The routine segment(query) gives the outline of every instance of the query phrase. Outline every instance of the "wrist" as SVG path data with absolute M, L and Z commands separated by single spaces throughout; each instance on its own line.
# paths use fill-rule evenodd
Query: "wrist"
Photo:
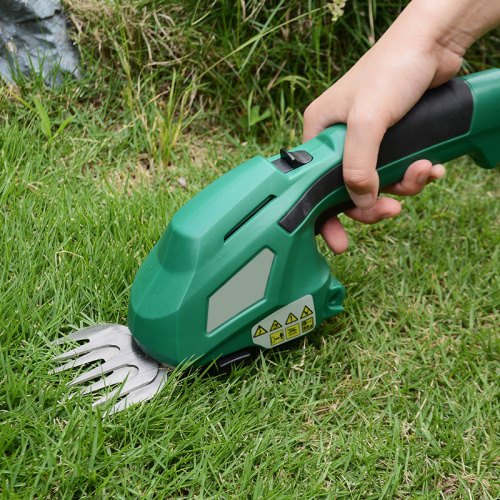
M 419 23 L 426 26 L 426 32 L 436 50 L 440 48 L 462 57 L 470 46 L 479 38 L 491 29 L 500 23 L 500 2 L 491 0 L 414 0 L 407 6 L 408 14 L 416 17 Z

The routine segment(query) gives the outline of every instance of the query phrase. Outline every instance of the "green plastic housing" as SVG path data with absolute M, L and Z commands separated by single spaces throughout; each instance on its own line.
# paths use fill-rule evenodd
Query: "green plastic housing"
M 164 233 L 138 271 L 132 287 L 127 325 L 143 350 L 158 361 L 171 366 L 176 366 L 188 360 L 199 365 L 254 345 L 251 331 L 259 321 L 286 305 L 306 295 L 313 296 L 317 326 L 325 319 L 340 313 L 345 292 L 341 283 L 331 275 L 328 263 L 318 251 L 315 238 L 315 222 L 323 212 L 349 200 L 345 186 L 340 186 L 325 195 L 307 214 L 299 225 L 290 233 L 278 223 L 315 183 L 342 161 L 346 127 L 341 123 L 326 130 L 313 139 L 293 150 L 307 151 L 313 160 L 284 174 L 273 163 L 280 155 L 267 159 L 257 156 L 233 169 L 199 193 L 174 215 Z M 409 165 L 415 160 L 425 158 L 439 164 L 468 153 L 483 168 L 493 168 L 500 160 L 500 70 L 491 70 L 463 78 L 471 89 L 473 98 L 473 114 L 468 132 L 382 166 L 378 170 L 382 187 L 401 179 Z M 274 255 L 263 297 L 211 330 L 207 326 L 210 298 L 264 249 L 270 250 Z

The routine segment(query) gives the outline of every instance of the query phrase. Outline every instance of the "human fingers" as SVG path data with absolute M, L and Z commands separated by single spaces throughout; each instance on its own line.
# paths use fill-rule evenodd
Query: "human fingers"
M 372 119 L 368 116 L 358 117 L 355 113 L 353 118 L 348 119 L 343 161 L 343 176 L 346 187 L 352 200 L 358 208 L 366 210 L 374 206 L 378 196 L 379 180 L 376 170 L 377 158 L 380 144 L 387 129 L 382 120 L 376 118 Z
M 334 253 L 338 255 L 346 251 L 348 247 L 348 239 L 347 234 L 342 224 L 336 215 L 325 223 L 322 227 L 320 232 L 328 246 L 329 246 Z
M 401 204 L 396 200 L 391 198 L 384 197 L 377 199 L 376 203 L 368 210 L 361 209 L 357 207 L 350 209 L 345 212 L 346 215 L 355 220 L 367 224 L 373 224 L 392 217 L 399 215 L 401 211 Z
M 413 163 L 407 170 L 402 180 L 389 186 L 382 190 L 384 192 L 401 196 L 408 196 L 415 195 L 421 192 L 425 185 L 437 179 L 442 178 L 445 174 L 445 169 L 443 165 L 439 164 L 433 165 L 429 160 L 420 160 Z
M 385 219 L 397 216 L 401 211 L 401 204 L 396 200 L 389 198 L 379 198 L 371 209 L 365 210 L 356 207 L 345 212 L 349 217 L 360 222 L 368 224 L 373 224 Z M 320 232 L 327 244 L 336 255 L 344 253 L 348 247 L 348 236 L 342 224 L 337 216 L 334 216 L 323 225 Z
M 375 171 L 379 146 L 387 127 L 382 126 L 379 114 L 373 119 L 367 118 L 366 105 L 361 104 L 359 109 L 363 109 L 363 113 L 352 112 L 348 105 L 350 101 L 350 94 L 342 83 L 329 89 L 309 105 L 304 114 L 303 140 L 308 141 L 329 126 L 336 123 L 347 122 L 347 127 L 343 159 L 343 174 L 345 183 L 351 198 L 357 206 L 363 209 L 370 208 L 375 202 L 378 192 L 378 176 Z
M 402 181 L 387 187 L 384 191 L 392 194 L 405 196 L 419 193 L 427 183 L 444 176 L 445 172 L 443 165 L 432 165 L 432 163 L 426 160 L 419 160 L 409 167 Z M 357 207 L 346 211 L 345 214 L 355 220 L 367 224 L 374 224 L 383 220 L 394 217 L 400 214 L 402 208 L 400 203 L 396 200 L 389 198 L 383 197 L 378 199 L 374 205 L 368 210 L 361 209 Z M 326 222 L 321 229 L 321 233 L 328 245 L 332 250 L 337 255 L 346 251 L 348 247 L 348 239 L 347 234 L 340 220 L 335 216 Z
M 303 129 L 303 143 L 315 137 L 326 128 L 337 123 L 345 122 L 347 117 L 346 96 L 340 91 L 338 91 L 338 84 L 327 90 L 310 104 L 306 109 L 303 116 L 304 120 Z

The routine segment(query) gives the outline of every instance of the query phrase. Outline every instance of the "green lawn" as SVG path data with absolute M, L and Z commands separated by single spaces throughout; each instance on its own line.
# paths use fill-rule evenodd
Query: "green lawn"
M 271 156 L 281 147 L 299 145 L 301 132 L 300 113 L 307 98 L 312 99 L 316 90 L 298 87 L 297 94 L 289 95 L 290 78 L 266 94 L 272 71 L 261 86 L 249 81 L 246 95 L 240 86 L 231 100 L 222 86 L 232 78 L 226 67 L 216 67 L 204 76 L 221 74 L 219 94 L 210 80 L 199 80 L 194 88 L 177 72 L 163 89 L 160 75 L 132 70 L 102 53 L 93 55 L 101 68 L 88 68 L 85 79 L 52 91 L 35 82 L 0 89 L 0 212 L 3 230 L 0 258 L 0 498 L 83 498 L 312 499 L 321 498 L 496 499 L 500 497 L 500 171 L 484 171 L 465 158 L 448 164 L 448 175 L 418 196 L 406 199 L 401 216 L 370 227 L 346 221 L 351 243 L 348 253 L 335 258 L 317 241 L 331 264 L 332 273 L 346 286 L 345 312 L 322 325 L 318 330 L 278 350 L 266 351 L 251 365 L 224 377 L 208 377 L 200 370 L 174 375 L 156 399 L 106 419 L 91 407 L 92 396 L 67 399 L 72 391 L 64 386 L 76 373 L 49 375 L 53 356 L 62 350 L 49 342 L 78 327 L 101 322 L 125 323 L 129 293 L 134 274 L 177 209 L 212 180 L 256 154 Z M 193 44 L 212 29 L 215 12 L 208 11 L 207 20 L 187 28 L 178 21 L 177 26 Z M 66 118 L 75 117 L 52 142 L 43 132 L 33 96 L 38 98 L 50 118 L 52 135 Z M 274 115 L 253 125 L 243 124 L 248 103 L 267 109 L 270 98 Z M 301 48 L 305 52 L 317 42 L 326 51 L 319 33 L 318 40 L 307 38 Z M 260 40 L 253 52 L 273 64 Z M 308 75 L 319 87 L 322 76 L 313 64 Z M 351 60 L 360 53 L 333 44 Z M 282 22 L 286 13 L 278 11 L 271 27 Z M 164 97 L 151 102 L 151 97 L 168 90 Z M 124 71 L 113 77 L 115 62 Z M 230 23 L 228 12 L 217 21 Z M 245 64 L 246 47 L 238 64 Z

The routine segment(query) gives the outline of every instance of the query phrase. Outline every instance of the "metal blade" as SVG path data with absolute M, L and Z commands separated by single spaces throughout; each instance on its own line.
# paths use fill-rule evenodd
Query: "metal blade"
M 122 325 L 112 324 L 104 324 L 88 327 L 69 334 L 66 339 L 52 342 L 53 346 L 67 343 L 67 339 L 75 341 L 87 340 L 88 342 L 54 358 L 58 362 L 74 357 L 79 356 L 50 372 L 57 373 L 76 367 L 102 360 L 104 362 L 80 375 L 68 384 L 73 386 L 101 377 L 97 381 L 70 396 L 92 393 L 111 386 L 124 383 L 121 387 L 112 390 L 95 402 L 93 406 L 104 404 L 117 396 L 124 399 L 119 400 L 105 415 L 114 414 L 133 404 L 150 399 L 162 388 L 171 370 L 160 368 L 160 364 L 145 354 L 136 344 L 128 328 Z
M 104 416 L 107 416 L 124 410 L 134 404 L 152 399 L 161 389 L 165 385 L 168 375 L 173 371 L 168 369 L 160 368 L 156 377 L 151 383 L 142 387 L 132 391 L 123 399 L 122 399 L 114 405 L 106 412 Z
M 118 369 L 102 378 L 81 390 L 74 393 L 69 397 L 72 398 L 78 395 L 82 395 L 87 394 L 98 391 L 102 389 L 110 387 L 113 385 L 120 384 L 129 376 L 135 376 L 137 370 L 132 367 L 123 367 L 125 368 Z
M 98 360 L 102 360 L 106 361 L 113 358 L 119 354 L 120 349 L 116 347 L 106 347 L 101 349 L 97 348 L 93 351 L 89 352 L 85 355 L 75 360 L 69 362 L 49 372 L 49 374 L 57 373 L 86 364 L 94 362 Z M 66 354 L 61 356 L 54 358 L 55 361 L 66 359 Z
M 158 363 L 153 361 L 155 363 L 148 366 L 144 364 L 140 367 L 137 375 L 132 378 L 128 378 L 123 386 L 114 390 L 93 404 L 93 406 L 100 405 L 112 398 L 118 393 L 123 397 L 132 391 L 140 388 L 152 382 L 158 374 L 159 367 Z
M 102 346 L 107 345 L 101 342 L 106 338 L 103 336 L 111 335 L 115 333 L 118 333 L 126 335 L 132 335 L 126 326 L 118 324 L 100 324 L 84 328 L 80 330 L 70 333 L 66 338 L 54 340 L 51 345 L 65 344 L 68 339 L 75 341 L 89 340 L 90 341 L 95 338 L 99 340 Z

